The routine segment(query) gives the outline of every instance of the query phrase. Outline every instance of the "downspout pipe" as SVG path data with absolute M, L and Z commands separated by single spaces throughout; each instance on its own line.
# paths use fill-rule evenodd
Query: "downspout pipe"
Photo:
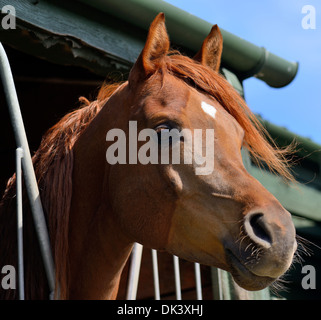
M 159 12 L 164 12 L 166 16 L 166 25 L 172 41 L 176 44 L 191 50 L 197 52 L 201 46 L 202 42 L 211 29 L 212 24 L 182 10 L 162 0 L 88 0 L 78 0 L 103 12 L 105 12 L 120 19 L 148 31 L 150 23 Z M 298 63 L 286 60 L 268 51 L 263 47 L 257 46 L 227 31 L 221 29 L 224 42 L 222 60 L 222 66 L 235 73 L 242 80 L 253 76 L 263 81 L 272 87 L 278 88 L 288 85 L 295 77 L 298 70 Z

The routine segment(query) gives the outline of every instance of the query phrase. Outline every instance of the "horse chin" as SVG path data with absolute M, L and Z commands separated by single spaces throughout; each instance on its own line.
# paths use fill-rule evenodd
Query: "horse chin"
M 255 274 L 246 267 L 230 250 L 226 250 L 226 256 L 227 262 L 229 266 L 229 271 L 233 277 L 233 278 L 238 285 L 246 290 L 250 291 L 254 291 L 261 290 L 265 288 L 270 285 L 277 280 L 273 278 L 265 276 L 259 276 Z

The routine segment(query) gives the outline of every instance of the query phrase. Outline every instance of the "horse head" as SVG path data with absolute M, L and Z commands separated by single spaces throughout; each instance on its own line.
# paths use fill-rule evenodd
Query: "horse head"
M 264 288 L 282 275 L 290 266 L 296 249 L 295 230 L 290 213 L 282 207 L 278 200 L 247 172 L 242 161 L 241 148 L 248 148 L 255 157 L 263 159 L 271 167 L 282 174 L 286 171 L 277 150 L 269 145 L 243 100 L 219 73 L 223 42 L 219 28 L 214 26 L 195 57 L 191 59 L 169 50 L 170 44 L 163 14 L 159 14 L 151 25 L 145 46 L 130 73 L 129 79 L 114 95 L 109 101 L 119 106 L 114 126 L 123 130 L 128 138 L 130 134 L 129 122 L 136 123 L 137 135 L 145 129 L 156 132 L 154 140 L 151 134 L 149 143 L 150 151 L 157 150 L 156 162 L 142 163 L 138 159 L 132 163 L 120 164 L 109 165 L 105 183 L 109 185 L 109 203 L 115 219 L 123 232 L 133 241 L 139 242 L 148 247 L 169 252 L 185 259 L 224 269 L 230 272 L 238 284 L 249 290 L 258 290 Z M 167 145 L 167 150 L 179 150 L 180 161 L 172 161 L 173 155 L 167 163 L 162 162 L 162 138 L 172 131 L 180 134 L 176 140 L 173 134 Z M 138 152 L 145 148 L 148 138 L 136 140 Z M 126 143 L 127 150 L 132 149 L 127 138 Z

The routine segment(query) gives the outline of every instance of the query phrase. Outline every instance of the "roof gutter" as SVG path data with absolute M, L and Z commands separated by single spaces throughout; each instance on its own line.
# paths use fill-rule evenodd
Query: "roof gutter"
M 210 31 L 212 24 L 182 10 L 162 0 L 98 0 L 78 0 L 86 4 L 146 30 L 155 16 L 160 12 L 164 12 L 166 16 L 166 25 L 172 41 L 177 44 L 196 52 L 201 46 L 202 41 Z M 242 80 L 253 76 L 267 83 L 269 86 L 277 88 L 285 86 L 291 82 L 296 76 L 298 69 L 298 63 L 288 61 L 268 51 L 263 47 L 257 46 L 227 31 L 221 29 L 224 42 L 222 60 L 222 65 L 236 74 Z

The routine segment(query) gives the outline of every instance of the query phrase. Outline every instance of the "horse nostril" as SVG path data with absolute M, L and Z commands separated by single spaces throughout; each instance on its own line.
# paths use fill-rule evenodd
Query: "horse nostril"
M 248 234 L 252 239 L 255 242 L 267 248 L 269 248 L 270 247 L 272 243 L 272 239 L 269 231 L 264 221 L 264 217 L 263 213 L 257 213 L 250 215 L 245 224 L 245 227 Z

